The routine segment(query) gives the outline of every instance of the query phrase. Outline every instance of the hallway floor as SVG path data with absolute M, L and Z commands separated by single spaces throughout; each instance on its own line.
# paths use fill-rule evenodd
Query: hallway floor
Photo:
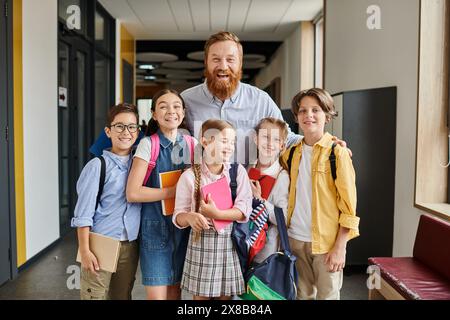
M 78 265 L 75 261 L 77 246 L 75 232 L 70 232 L 57 244 L 20 273 L 18 277 L 13 281 L 8 282 L 0 287 L 0 300 L 20 300 L 25 299 L 48 300 L 79 300 L 79 290 L 73 289 L 68 289 L 75 283 L 74 278 L 74 271 L 70 268 L 78 269 Z M 341 299 L 346 300 L 367 300 L 368 291 L 366 286 L 367 274 L 359 272 L 353 272 L 348 274 L 344 275 L 343 287 L 341 291 Z M 141 283 L 140 267 L 138 269 L 135 286 L 133 292 L 133 299 L 140 300 L 145 299 L 145 290 Z M 182 297 L 184 300 L 191 299 L 190 295 L 183 292 Z

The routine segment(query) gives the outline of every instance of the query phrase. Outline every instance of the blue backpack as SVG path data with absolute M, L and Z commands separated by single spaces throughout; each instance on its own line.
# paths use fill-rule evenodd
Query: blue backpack
M 275 214 L 277 222 L 277 228 L 279 232 L 281 245 L 281 250 L 271 255 L 258 265 L 252 267 L 243 275 L 246 283 L 246 292 L 239 297 L 244 300 L 295 300 L 297 295 L 297 285 L 298 275 L 295 263 L 297 258 L 291 253 L 285 221 L 283 212 L 281 208 L 275 207 Z

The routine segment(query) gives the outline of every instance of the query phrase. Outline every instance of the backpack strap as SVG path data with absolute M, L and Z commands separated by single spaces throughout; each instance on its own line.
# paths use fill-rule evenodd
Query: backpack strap
M 337 177 L 336 170 L 336 158 L 334 150 L 335 150 L 336 144 L 337 143 L 333 143 L 331 148 L 331 152 L 329 158 L 331 170 L 332 176 L 334 181 Z
M 186 142 L 190 152 L 190 156 L 191 164 L 194 164 L 194 153 L 195 145 L 193 137 L 189 135 L 183 135 L 184 138 Z
M 100 176 L 98 192 L 96 199 L 95 211 L 96 210 L 97 210 L 101 195 L 102 195 L 103 190 L 105 181 L 106 169 L 106 163 L 104 158 L 102 157 L 104 156 L 98 156 L 97 158 L 101 161 L 101 165 Z
M 331 148 L 331 152 L 329 158 L 332 176 L 334 181 L 337 177 L 336 168 L 336 158 L 334 150 L 335 150 L 336 144 L 337 143 L 333 143 Z M 291 148 L 287 162 L 287 166 L 290 174 L 293 156 L 296 148 L 298 147 L 296 146 Z
M 276 206 L 274 206 L 274 210 L 277 223 L 277 227 L 279 234 L 280 238 L 280 242 L 281 248 L 288 257 L 292 259 L 291 256 L 291 252 L 285 220 L 284 214 L 282 209 Z
M 230 186 L 232 198 L 233 203 L 234 203 L 237 196 L 237 175 L 239 163 L 232 163 L 229 170 L 230 178 Z
M 287 162 L 288 171 L 289 175 L 291 172 L 291 168 L 293 157 L 294 154 L 297 147 L 298 146 L 295 146 L 291 148 Z
M 149 161 L 148 164 L 146 175 L 144 179 L 143 184 L 145 186 L 154 168 L 155 168 L 157 159 L 159 155 L 160 147 L 160 142 L 159 135 L 156 133 L 150 136 L 151 150 L 151 156 Z

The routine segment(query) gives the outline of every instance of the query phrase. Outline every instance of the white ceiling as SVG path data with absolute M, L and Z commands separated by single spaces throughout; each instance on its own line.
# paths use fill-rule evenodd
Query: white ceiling
M 242 41 L 282 41 L 291 33 L 299 21 L 313 20 L 323 7 L 323 0 L 98 0 L 114 18 L 120 19 L 137 40 L 206 40 L 211 34 L 221 30 L 226 30 L 236 33 Z

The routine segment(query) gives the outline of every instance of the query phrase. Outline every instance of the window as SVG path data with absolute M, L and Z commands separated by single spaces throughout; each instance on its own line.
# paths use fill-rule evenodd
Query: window
M 115 97 L 115 92 L 114 88 L 115 82 L 114 78 L 115 70 L 115 21 L 98 2 L 95 8 L 94 26 L 95 60 L 95 86 L 94 90 L 95 100 L 95 110 L 94 137 L 97 137 L 103 130 L 106 124 L 107 113 L 110 107 L 114 105 Z
M 264 91 L 266 91 L 276 104 L 279 106 L 281 105 L 281 79 L 280 77 L 276 77 L 265 89 L 264 87 Z
M 110 68 L 110 61 L 102 55 L 96 53 L 95 58 L 95 116 L 94 133 L 94 137 L 97 137 L 103 130 L 107 122 L 107 115 L 109 107 L 112 105 L 110 97 L 111 97 L 110 86 L 111 79 Z
M 323 13 L 320 13 L 314 21 L 315 39 L 315 46 L 314 44 L 315 50 L 315 59 L 314 66 L 315 64 L 314 73 L 314 86 L 319 88 L 323 88 L 323 53 L 324 31 L 324 24 Z
M 139 117 L 141 124 L 142 124 L 144 120 L 147 125 L 152 115 L 151 108 L 152 99 L 138 99 L 137 101 L 137 105 L 138 109 Z
M 101 6 L 98 1 L 86 0 L 58 0 L 58 51 L 59 83 L 65 102 L 58 107 L 59 148 L 60 230 L 62 235 L 70 230 L 70 220 L 73 213 L 77 197 L 76 190 L 76 182 L 84 165 L 92 156 L 89 152 L 89 147 L 103 130 L 106 124 L 106 119 L 109 107 L 113 105 L 115 97 L 114 81 L 115 59 L 115 21 Z M 81 30 L 70 30 L 67 26 L 67 18 L 77 13 L 66 9 L 74 4 L 80 8 L 80 20 Z
M 105 49 L 106 51 L 110 51 L 111 50 L 110 45 L 110 40 L 111 36 L 109 35 L 114 31 L 112 30 L 111 29 L 111 22 L 105 15 L 101 10 L 97 9 L 97 10 L 95 14 L 95 42 L 97 47 Z
M 421 1 L 420 42 L 420 51 L 418 99 L 417 140 L 416 167 L 415 206 L 446 219 L 450 220 L 449 187 L 449 169 L 446 165 L 449 160 L 449 126 L 447 122 L 449 109 L 448 102 L 449 56 L 450 30 L 446 29 L 450 20 L 450 4 L 444 0 L 435 1 Z

